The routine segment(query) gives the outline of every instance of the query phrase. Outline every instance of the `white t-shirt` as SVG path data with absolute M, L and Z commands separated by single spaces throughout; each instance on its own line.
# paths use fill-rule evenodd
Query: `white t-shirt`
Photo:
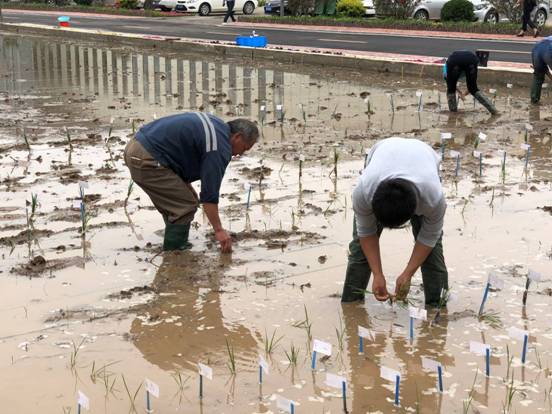
M 367 163 L 359 182 L 353 193 L 353 205 L 359 238 L 377 234 L 377 220 L 372 208 L 372 201 L 374 193 L 381 182 L 388 179 L 400 178 L 411 182 L 416 189 L 417 206 L 414 214 L 422 217 L 422 225 L 417 238 L 418 242 L 430 247 L 434 247 L 441 235 L 446 207 L 446 203 L 442 190 L 439 174 L 440 158 L 430 146 L 417 139 L 408 139 L 397 137 L 391 137 L 378 142 L 371 150 L 367 158 Z

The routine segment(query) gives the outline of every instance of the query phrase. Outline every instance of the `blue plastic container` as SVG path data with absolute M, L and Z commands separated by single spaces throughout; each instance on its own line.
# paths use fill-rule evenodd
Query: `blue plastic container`
M 236 39 L 236 43 L 238 46 L 255 47 L 266 47 L 267 43 L 267 40 L 265 36 L 238 36 Z

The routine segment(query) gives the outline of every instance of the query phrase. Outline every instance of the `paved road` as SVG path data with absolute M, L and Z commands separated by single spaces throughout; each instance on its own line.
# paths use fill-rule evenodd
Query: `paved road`
M 352 51 L 368 51 L 442 57 L 455 50 L 466 49 L 486 49 L 491 51 L 491 59 L 500 61 L 530 63 L 530 54 L 533 44 L 525 42 L 513 40 L 474 40 L 451 38 L 423 38 L 401 35 L 356 33 L 323 32 L 286 29 L 263 29 L 257 31 L 266 36 L 271 44 L 320 48 L 342 49 Z M 232 41 L 238 34 L 249 34 L 248 29 L 221 24 L 223 16 L 211 16 L 207 17 L 189 16 L 166 18 L 137 18 L 129 19 L 81 16 L 72 18 L 73 27 L 108 30 L 131 33 L 150 34 L 212 40 Z M 56 24 L 55 15 L 36 15 L 9 10 L 3 10 L 4 21 L 17 23 Z

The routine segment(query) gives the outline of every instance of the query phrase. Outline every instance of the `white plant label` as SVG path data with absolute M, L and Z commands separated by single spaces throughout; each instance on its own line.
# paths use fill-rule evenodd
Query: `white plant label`
M 329 343 L 325 342 L 315 339 L 313 345 L 313 351 L 327 356 L 331 356 L 332 352 L 332 345 Z
M 528 274 L 528 278 L 532 281 L 536 282 L 540 282 L 541 280 L 541 274 L 538 272 L 529 269 Z
M 506 86 L 508 89 L 512 89 L 513 88 L 513 84 L 509 83 L 507 83 Z
M 452 139 L 452 133 L 448 132 L 442 132 L 440 135 L 440 137 L 442 141 Z
M 489 89 L 489 93 L 492 94 L 496 94 L 497 90 L 495 89 Z
M 91 409 L 90 408 L 89 398 L 83 393 L 79 390 L 78 393 L 78 404 L 83 408 L 87 410 Z
M 156 120 L 157 119 L 157 115 L 155 112 L 153 115 L 153 119 Z
M 441 363 L 432 359 L 426 357 L 422 357 L 422 365 L 423 369 L 430 371 L 438 371 L 438 368 L 441 367 Z
M 400 379 L 400 372 L 384 366 L 380 366 L 380 377 L 388 381 L 395 382 L 398 375 Z
M 112 116 L 110 119 L 110 124 L 113 125 L 114 123 L 114 119 Z
M 375 336 L 374 332 L 364 327 L 360 326 L 358 326 L 358 336 L 364 338 L 371 340 L 369 341 L 373 341 L 375 340 Z
M 481 356 L 485 356 L 488 348 L 489 352 L 491 348 L 490 345 L 474 341 L 470 341 L 470 352 Z
M 527 123 L 526 122 L 525 127 L 526 131 L 533 131 L 533 126 L 531 124 Z
M 473 156 L 476 158 L 480 158 L 482 154 L 480 151 L 474 150 L 473 152 Z
M 422 97 L 423 93 L 421 90 L 417 90 L 419 91 L 416 91 L 416 97 Z
M 283 105 L 279 104 L 277 105 L 276 106 L 276 110 L 281 111 L 282 110 L 282 106 Z
M 80 209 L 81 207 L 81 201 L 74 201 L 72 205 L 72 208 L 75 209 Z
M 485 142 L 487 138 L 487 135 L 485 133 L 481 132 L 479 132 L 478 137 L 480 142 Z
M 291 400 L 290 400 L 276 394 L 276 398 L 277 408 L 286 412 L 291 412 L 291 408 L 292 402 L 295 406 L 295 403 Z
M 364 101 L 366 104 L 369 102 L 369 98 L 365 98 Z
M 529 332 L 525 330 L 520 329 L 516 327 L 513 326 L 509 328 L 508 327 L 507 332 L 508 334 L 511 338 L 519 340 L 524 340 L 525 336 L 529 336 Z
M 542 86 L 542 88 L 548 88 L 548 83 L 543 83 Z
M 90 188 L 89 187 L 89 186 L 88 182 L 84 181 L 79 181 L 79 187 L 86 189 Z
M 299 157 L 299 161 L 305 162 L 303 161 L 305 161 L 305 157 L 302 153 Z
M 212 380 L 213 376 L 213 369 L 208 366 L 201 363 L 198 363 L 199 373 L 200 375 L 209 379 L 210 380 Z
M 490 273 L 488 277 L 488 282 L 491 286 L 492 287 L 498 290 L 502 290 L 504 287 L 504 281 L 495 274 L 494 273 Z
M 341 376 L 330 373 L 326 373 L 326 378 L 325 383 L 327 386 L 339 389 L 342 389 L 342 385 L 345 381 L 346 384 L 346 378 Z
M 450 157 L 452 158 L 456 158 L 460 157 L 460 153 L 459 152 L 454 150 L 450 150 L 449 153 Z
M 159 387 L 157 384 L 150 380 L 146 378 L 145 381 L 145 385 L 146 391 L 150 392 L 149 393 L 157 398 L 159 398 L 160 392 Z
M 267 362 L 263 356 L 261 355 L 259 355 L 259 365 L 262 369 L 265 374 L 268 375 L 269 373 L 269 366 Z
M 532 145 L 528 144 L 522 143 L 520 146 L 521 149 L 525 151 L 526 151 L 530 150 L 531 146 Z
M 424 309 L 414 307 L 410 306 L 412 307 L 409 307 L 409 317 L 416 319 L 423 320 L 427 320 L 427 311 Z
M 450 293 L 449 294 L 447 300 L 448 303 L 453 303 L 458 301 L 458 297 L 456 293 L 452 292 Z
M 498 150 L 497 153 L 502 159 L 506 154 L 506 151 L 504 150 Z
M 266 109 L 265 105 L 261 105 L 263 106 L 260 106 L 260 109 L 263 113 Z

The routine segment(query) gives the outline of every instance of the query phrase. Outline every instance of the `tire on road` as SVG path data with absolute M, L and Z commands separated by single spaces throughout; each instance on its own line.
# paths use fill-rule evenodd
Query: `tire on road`
M 252 1 L 248 1 L 244 4 L 243 9 L 243 13 L 246 15 L 250 15 L 254 13 L 255 7 L 254 3 Z
M 207 3 L 203 3 L 199 6 L 198 10 L 198 14 L 201 16 L 207 16 L 210 14 L 211 10 L 211 8 L 209 4 Z

